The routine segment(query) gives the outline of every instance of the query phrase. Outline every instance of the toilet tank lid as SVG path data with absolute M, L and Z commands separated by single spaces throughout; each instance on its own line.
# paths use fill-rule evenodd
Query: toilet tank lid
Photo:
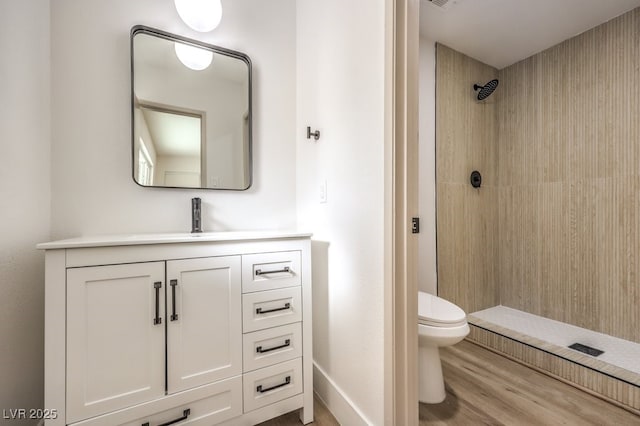
M 430 321 L 439 323 L 448 324 L 457 323 L 466 319 L 466 314 L 460 307 L 446 300 L 424 292 L 418 292 L 418 312 L 420 320 Z

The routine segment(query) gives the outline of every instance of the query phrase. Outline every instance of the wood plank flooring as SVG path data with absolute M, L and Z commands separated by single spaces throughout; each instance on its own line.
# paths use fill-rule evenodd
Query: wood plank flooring
M 454 346 L 441 349 L 441 356 L 447 392 L 447 397 L 443 403 L 430 405 L 420 404 L 420 425 L 472 426 L 485 425 L 502 426 L 557 425 L 640 426 L 640 417 L 571 386 L 508 359 L 468 341 L 464 341 Z M 335 426 L 340 425 L 320 400 L 314 398 L 315 421 L 311 425 L 318 426 Z M 259 426 L 300 426 L 297 410 L 263 423 Z
M 315 421 L 306 426 L 339 426 L 339 424 L 323 403 L 314 394 L 314 420 Z M 302 424 L 299 419 L 298 409 L 294 411 L 259 424 L 258 426 L 299 426 Z
M 640 425 L 640 417 L 564 383 L 501 356 L 468 341 L 464 341 L 454 346 L 441 349 L 441 356 L 447 393 L 444 403 L 434 405 L 420 404 L 420 425 L 445 425 L 449 426 L 490 425 L 598 425 L 625 426 Z

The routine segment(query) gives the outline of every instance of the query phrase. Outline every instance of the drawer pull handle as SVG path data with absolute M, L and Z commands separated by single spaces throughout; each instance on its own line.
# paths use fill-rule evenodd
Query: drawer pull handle
M 177 280 L 170 280 L 170 284 L 172 291 L 172 314 L 170 318 L 172 322 L 178 320 L 178 315 L 176 312 L 176 292 Z
M 256 310 L 256 314 L 262 314 L 274 312 L 279 311 L 286 310 L 290 309 L 291 306 L 289 302 L 285 303 L 284 307 L 276 308 L 274 309 L 264 310 L 261 308 L 257 308 Z
M 155 317 L 153 321 L 154 326 L 162 323 L 162 319 L 159 315 L 159 311 L 160 307 L 159 305 L 160 289 L 162 287 L 162 283 L 160 282 L 156 282 L 154 283 L 155 295 Z
M 173 420 L 159 425 L 157 426 L 168 426 L 179 422 L 187 419 L 190 414 L 190 409 L 185 409 L 183 412 L 183 416 L 179 418 Z M 142 426 L 150 426 L 149 422 L 147 422 L 142 424 Z
M 286 339 L 284 344 L 266 349 L 263 349 L 261 345 L 256 348 L 256 352 L 261 354 L 276 350 L 290 346 L 290 339 Z
M 265 389 L 263 389 L 262 385 L 257 386 L 256 390 L 260 393 L 264 393 L 287 385 L 291 383 L 291 377 L 286 375 L 285 382 Z
M 289 267 L 283 267 L 285 268 L 279 270 L 263 271 L 261 269 L 257 269 L 255 272 L 255 275 L 258 276 L 271 274 L 280 273 L 291 273 L 291 271 Z

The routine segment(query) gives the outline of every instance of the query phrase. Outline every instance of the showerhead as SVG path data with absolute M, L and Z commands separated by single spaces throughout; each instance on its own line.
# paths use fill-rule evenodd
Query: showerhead
M 499 83 L 498 79 L 493 79 L 483 86 L 476 84 L 475 83 L 473 87 L 475 91 L 479 91 L 477 98 L 480 102 L 481 101 L 489 97 L 494 91 L 497 87 Z

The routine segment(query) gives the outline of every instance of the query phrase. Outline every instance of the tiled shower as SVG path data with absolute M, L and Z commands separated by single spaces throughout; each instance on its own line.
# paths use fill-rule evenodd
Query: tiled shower
M 503 69 L 492 68 L 443 45 L 436 46 L 436 158 L 438 294 L 462 307 L 480 333 L 493 333 L 511 343 L 549 352 L 569 363 L 585 366 L 621 383 L 624 389 L 604 396 L 640 410 L 640 362 L 624 363 L 625 359 L 640 359 L 640 210 L 640 7 L 604 24 Z M 481 103 L 476 100 L 472 87 L 495 78 L 501 82 L 494 94 Z M 482 174 L 482 187 L 474 189 L 468 180 L 475 169 Z M 603 355 L 567 348 L 573 343 L 604 351 Z

